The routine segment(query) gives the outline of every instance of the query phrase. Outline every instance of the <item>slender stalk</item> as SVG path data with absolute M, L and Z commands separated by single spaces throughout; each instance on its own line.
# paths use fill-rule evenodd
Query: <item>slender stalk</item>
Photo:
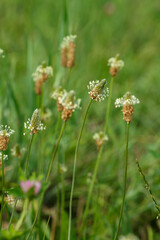
M 53 153 L 52 158 L 50 162 L 47 174 L 46 179 L 46 181 L 47 183 L 51 172 L 54 159 L 55 159 L 56 153 L 58 149 L 59 144 L 62 136 L 65 128 L 66 122 L 64 122 L 62 126 L 62 128 L 59 136 L 56 144 L 55 149 Z
M 25 170 L 25 174 L 27 175 L 28 164 L 30 156 L 31 148 L 33 140 L 34 134 L 32 134 L 30 141 L 30 142 L 27 155 L 26 163 Z
M 18 199 L 17 201 L 17 198 L 14 204 L 14 205 L 11 216 L 9 223 L 8 228 L 9 229 L 12 223 L 13 218 L 16 207 Z
M 46 229 L 49 224 L 50 219 L 50 217 L 51 219 L 50 215 L 48 218 Z M 46 232 L 45 230 L 43 237 L 43 240 L 45 240 Z
M 157 209 L 159 216 L 160 214 L 160 207 L 157 203 L 154 196 L 153 195 L 151 188 L 147 180 L 146 179 L 146 178 L 138 162 L 138 160 L 136 160 L 136 163 L 139 171 L 144 181 L 146 189 L 147 189 L 154 203 L 155 207 Z
M 122 217 L 123 213 L 124 206 L 125 200 L 126 190 L 127 180 L 127 176 L 128 160 L 128 148 L 129 132 L 129 123 L 127 123 L 126 138 L 126 144 L 125 159 L 125 164 L 124 175 L 123 190 L 123 195 L 121 208 L 119 217 L 119 221 L 116 233 L 114 239 L 115 240 L 118 238 L 119 231 Z
M 61 225 L 60 240 L 62 240 L 64 236 L 63 231 L 64 233 L 64 231 L 62 227 L 63 226 L 65 225 L 62 225 L 63 218 L 64 214 L 65 204 L 65 195 L 64 180 L 64 174 L 62 170 L 61 177 L 61 186 L 62 184 L 61 191 Z
M 25 199 L 27 200 L 25 200 L 23 209 L 20 219 L 19 219 L 15 228 L 16 230 L 20 230 L 19 229 L 23 223 L 25 217 L 27 213 L 29 202 L 28 198 Z
M 89 187 L 88 195 L 87 200 L 86 206 L 84 211 L 82 224 L 81 229 L 82 231 L 83 227 L 87 224 L 85 224 L 88 214 L 88 212 L 90 204 L 92 194 L 95 181 L 99 165 L 101 158 L 101 156 L 103 148 L 101 147 L 99 151 L 98 155 L 94 169 L 94 170 L 90 186 Z M 85 231 L 84 234 L 85 236 Z
M 55 149 L 53 153 L 52 158 L 49 165 L 47 175 L 45 181 L 47 183 L 51 172 L 54 159 L 55 159 L 56 153 L 58 149 L 59 144 L 65 128 L 66 124 L 65 122 L 64 122 L 59 136 L 57 141 Z M 41 196 L 39 204 L 39 207 L 36 214 L 31 228 L 29 233 L 28 234 L 26 238 L 26 240 L 30 239 L 30 237 L 34 228 L 35 225 L 40 214 L 42 205 L 45 192 L 46 191 L 44 191 Z
M 0 231 L 2 227 L 3 212 L 4 205 L 3 207 L 4 203 L 4 164 L 3 151 L 2 152 L 2 161 L 1 159 L 2 163 L 2 195 L 1 210 L 0 225 Z
M 86 119 L 88 112 L 92 102 L 92 99 L 90 100 L 85 113 L 84 116 L 83 121 L 79 135 L 76 146 L 75 153 L 74 163 L 73 170 L 72 181 L 71 192 L 70 196 L 69 211 L 69 220 L 68 235 L 68 240 L 70 240 L 71 232 L 71 227 L 72 211 L 72 206 L 73 194 L 74 188 L 75 178 L 76 168 L 77 158 L 79 145 L 81 138 L 82 134 Z
M 87 218 L 88 214 L 89 207 L 93 190 L 94 185 L 96 178 L 99 166 L 100 161 L 102 156 L 103 149 L 103 145 L 102 145 L 98 153 L 98 155 L 96 161 L 92 178 L 89 188 L 87 200 L 86 206 L 84 212 L 82 224 L 80 232 L 81 232 L 84 226 L 85 226 L 85 222 Z M 112 97 L 112 92 L 114 79 L 112 76 L 110 83 L 109 90 L 109 94 L 107 107 L 105 121 L 104 132 L 105 134 L 108 129 L 108 125 L 110 112 L 111 101 Z M 85 235 L 85 232 L 84 233 Z
M 111 102 L 112 97 L 112 93 L 113 87 L 114 77 L 112 77 L 110 82 L 109 91 L 108 104 L 107 105 L 106 116 L 105 121 L 104 132 L 105 134 L 108 129 L 108 125 L 110 112 Z

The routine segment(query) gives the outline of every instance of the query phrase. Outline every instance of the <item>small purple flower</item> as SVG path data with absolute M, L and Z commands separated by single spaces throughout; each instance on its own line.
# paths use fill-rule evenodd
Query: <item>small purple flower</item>
M 34 190 L 34 194 L 36 195 L 40 192 L 41 186 L 41 182 L 39 181 L 35 181 L 31 180 L 33 181 L 27 180 L 25 181 L 21 181 L 20 184 L 21 188 L 24 193 L 27 193 L 33 186 Z

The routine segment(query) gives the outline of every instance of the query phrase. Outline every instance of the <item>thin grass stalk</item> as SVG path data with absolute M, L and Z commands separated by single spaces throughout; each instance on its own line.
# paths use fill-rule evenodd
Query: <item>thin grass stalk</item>
M 66 124 L 65 120 L 64 123 L 63 123 L 61 131 L 57 141 L 55 149 L 53 153 L 52 158 L 50 162 L 47 174 L 45 182 L 46 181 L 47 183 L 51 172 L 54 159 L 55 159 L 56 153 L 58 149 L 59 144 L 64 131 Z
M 0 225 L 0 231 L 2 227 L 3 212 L 4 206 L 3 207 L 4 203 L 4 164 L 3 151 L 2 152 L 2 197 L 1 206 L 1 210 Z
M 96 178 L 99 166 L 100 161 L 102 156 L 103 149 L 103 145 L 102 145 L 99 150 L 95 165 L 93 174 L 90 186 L 89 185 L 89 190 L 88 194 L 87 201 L 83 217 L 82 226 L 80 231 L 80 233 L 83 228 L 84 225 L 85 227 L 85 222 L 87 218 L 88 214 L 89 207 L 90 203 L 93 190 L 94 185 Z M 107 107 L 106 114 L 104 130 L 104 132 L 105 134 L 108 129 L 108 124 L 109 120 L 110 110 L 112 95 L 113 85 L 114 79 L 112 76 L 110 83 L 109 90 L 109 94 Z
M 74 163 L 73 170 L 72 181 L 71 192 L 70 196 L 69 211 L 69 220 L 68 235 L 68 240 L 70 240 L 71 232 L 71 228 L 72 212 L 72 205 L 73 195 L 75 180 L 76 167 L 77 159 L 78 151 L 81 138 L 85 123 L 88 112 L 92 102 L 92 99 L 90 99 L 90 100 L 87 107 L 86 111 L 84 115 L 83 121 L 79 135 L 76 146 L 75 153 Z
M 144 181 L 146 189 L 147 189 L 154 203 L 155 207 L 156 208 L 158 212 L 158 216 L 160 216 L 160 207 L 157 203 L 155 198 L 153 194 L 150 186 L 147 180 L 146 179 L 146 178 L 139 164 L 138 160 L 136 160 L 136 163 L 139 171 Z
M 66 124 L 65 122 L 64 122 L 59 136 L 57 141 L 55 149 L 53 153 L 52 158 L 49 165 L 47 175 L 45 181 L 47 183 L 51 172 L 53 163 L 56 155 L 56 153 L 58 149 L 59 144 L 65 128 Z M 39 207 L 36 214 L 31 228 L 29 233 L 28 234 L 26 238 L 26 240 L 29 240 L 33 230 L 38 218 L 40 215 L 41 210 L 44 196 L 45 192 L 46 191 L 44 191 L 41 196 L 39 204 Z
M 16 207 L 18 199 L 17 198 L 14 204 L 14 205 L 11 216 L 9 223 L 8 228 L 9 229 L 12 223 L 13 218 Z
M 19 219 L 15 228 L 16 230 L 20 230 L 19 229 L 23 223 L 23 222 L 28 210 L 29 200 L 27 197 L 24 203 L 23 210 L 24 211 L 22 211 L 20 219 Z
M 65 204 L 65 195 L 64 180 L 64 174 L 62 170 L 61 177 L 61 182 L 62 186 L 61 191 L 61 227 L 60 240 L 63 240 L 64 235 L 63 237 L 63 235 L 62 222 L 64 214 Z
M 29 146 L 27 156 L 25 169 L 25 173 L 27 176 L 28 164 L 30 156 L 31 148 L 34 136 L 34 134 L 32 134 L 31 137 Z
M 48 217 L 47 226 L 45 227 L 48 227 L 49 223 L 51 217 L 50 216 Z M 43 237 L 43 240 L 45 240 L 46 232 L 45 230 Z
M 123 190 L 123 195 L 121 208 L 120 212 L 118 225 L 116 233 L 114 239 L 115 240 L 118 238 L 119 231 L 122 218 L 123 212 L 125 202 L 126 190 L 127 180 L 127 176 L 128 160 L 128 149 L 129 133 L 129 123 L 127 123 L 126 132 L 126 146 L 125 157 L 125 161 L 124 165 L 125 163 L 124 174 Z

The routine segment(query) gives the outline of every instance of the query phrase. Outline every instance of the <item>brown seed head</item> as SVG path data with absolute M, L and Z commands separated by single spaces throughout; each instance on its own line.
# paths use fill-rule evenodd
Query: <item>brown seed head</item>
M 61 64 L 63 67 L 67 67 L 67 51 L 68 53 L 67 47 L 63 47 L 61 50 Z
M 119 70 L 118 67 L 110 67 L 110 71 L 109 69 L 111 76 L 116 77 L 116 75 L 117 75 Z
M 62 115 L 62 117 L 61 117 L 63 121 L 67 121 L 71 118 L 73 111 L 73 109 L 69 109 L 63 108 Z
M 42 85 L 43 83 L 42 78 L 39 78 L 39 80 L 38 78 L 36 82 L 35 80 L 35 92 L 37 95 L 41 95 L 42 91 Z
M 0 150 L 2 151 L 6 151 L 8 147 L 9 137 L 4 135 L 1 135 L 0 138 Z
M 69 42 L 68 53 L 67 66 L 68 68 L 72 68 L 75 64 L 75 48 L 76 46 L 74 42 L 72 41 Z
M 57 111 L 59 112 L 63 110 L 63 105 L 60 103 L 58 97 L 56 102 L 57 106 Z
M 134 112 L 134 107 L 132 105 L 128 104 L 127 104 L 125 105 L 124 105 L 122 110 L 123 114 L 123 119 L 128 123 L 130 123 L 132 120 L 132 116 Z

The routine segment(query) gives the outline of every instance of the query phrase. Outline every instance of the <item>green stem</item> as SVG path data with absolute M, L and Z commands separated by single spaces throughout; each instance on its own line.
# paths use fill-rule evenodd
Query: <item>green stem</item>
M 108 125 L 110 112 L 111 103 L 112 95 L 113 85 L 114 79 L 112 76 L 110 83 L 109 90 L 109 94 L 107 108 L 105 121 L 104 132 L 105 134 L 108 129 Z
M 61 186 L 62 184 L 61 189 L 61 229 L 60 236 L 60 240 L 62 240 L 64 236 L 64 230 L 62 226 L 65 226 L 62 224 L 63 220 L 65 205 L 65 195 L 64 180 L 64 174 L 62 170 L 61 175 Z
M 157 203 L 154 196 L 153 196 L 151 188 L 147 180 L 146 179 L 146 178 L 138 162 L 138 160 L 136 160 L 136 163 L 139 171 L 141 175 L 142 176 L 145 183 L 145 186 L 149 193 L 154 203 L 156 209 L 157 209 L 159 215 L 160 217 L 160 207 Z
M 103 145 L 102 145 L 98 153 L 98 154 L 95 165 L 93 175 L 92 180 L 90 184 L 89 189 L 87 200 L 86 206 L 84 212 L 82 224 L 80 232 L 83 228 L 84 225 L 85 227 L 85 222 L 87 218 L 88 214 L 89 207 L 90 203 L 93 190 L 94 185 L 96 178 L 99 166 L 100 161 L 102 156 L 103 149 Z M 104 132 L 105 134 L 108 128 L 108 124 L 109 120 L 110 110 L 112 95 L 113 83 L 114 79 L 112 76 L 110 83 L 109 90 L 109 94 L 107 107 L 106 114 L 104 130 Z M 85 236 L 85 231 L 84 234 Z
M 49 224 L 50 219 L 50 217 L 51 219 L 50 215 L 48 218 L 46 229 Z M 45 230 L 43 237 L 43 240 L 45 240 L 46 232 Z
M 62 136 L 65 128 L 66 122 L 64 122 L 62 126 L 62 128 L 59 136 L 57 141 L 55 149 L 53 153 L 52 158 L 50 162 L 47 174 L 46 179 L 46 181 L 47 183 L 51 172 L 54 159 L 55 159 L 56 153 L 58 149 L 59 144 Z
M 31 148 L 33 140 L 34 134 L 32 134 L 30 142 L 28 151 L 27 156 L 25 170 L 25 174 L 27 175 L 28 164 L 30 156 Z
M 16 199 L 12 212 L 11 217 L 9 222 L 8 229 L 9 229 L 12 223 L 13 218 L 16 207 L 17 203 L 18 200 Z
M 3 154 L 3 150 L 2 152 L 2 161 L 1 159 L 2 163 L 2 195 L 1 210 L 0 225 L 0 231 L 2 227 L 3 212 L 4 205 L 3 207 L 4 203 L 4 163 Z
M 82 134 L 86 119 L 88 112 L 92 102 L 92 99 L 90 100 L 85 113 L 84 116 L 82 125 L 79 135 L 76 146 L 75 153 L 74 163 L 73 170 L 72 182 L 71 191 L 70 197 L 69 212 L 69 220 L 68 235 L 68 240 L 70 240 L 71 232 L 71 227 L 72 211 L 72 206 L 73 194 L 74 188 L 75 178 L 76 168 L 77 158 L 79 145 Z
M 98 155 L 94 169 L 94 170 L 90 186 L 89 187 L 88 195 L 87 200 L 86 206 L 84 211 L 82 224 L 81 229 L 82 231 L 83 227 L 87 224 L 85 224 L 88 214 L 88 212 L 90 204 L 92 194 L 94 185 L 95 182 L 98 169 L 101 158 L 101 156 L 103 148 L 101 147 L 99 151 Z M 85 233 L 84 234 L 85 236 Z
M 27 213 L 28 209 L 29 201 L 27 197 L 26 200 L 25 199 L 23 210 L 20 218 L 18 222 L 17 223 L 16 228 L 15 226 L 16 231 L 17 229 L 18 231 L 21 226 Z
M 115 240 L 118 238 L 119 231 L 122 217 L 123 213 L 124 206 L 125 200 L 126 191 L 127 179 L 127 175 L 128 159 L 128 148 L 129 132 L 129 123 L 127 123 L 126 139 L 126 144 L 125 159 L 125 164 L 124 175 L 123 190 L 123 195 L 121 208 L 119 217 L 119 221 L 116 233 L 114 239 Z
M 47 175 L 45 181 L 47 183 L 51 172 L 54 159 L 55 159 L 56 153 L 58 149 L 59 144 L 65 128 L 66 122 L 64 122 L 59 136 L 57 141 L 55 149 L 53 153 L 52 158 L 49 165 Z M 45 192 L 46 191 L 44 191 L 41 196 L 40 200 L 39 207 L 38 209 L 35 217 L 31 228 L 30 231 L 27 236 L 26 240 L 28 240 L 29 239 L 31 235 L 35 225 L 40 214 L 42 205 Z

